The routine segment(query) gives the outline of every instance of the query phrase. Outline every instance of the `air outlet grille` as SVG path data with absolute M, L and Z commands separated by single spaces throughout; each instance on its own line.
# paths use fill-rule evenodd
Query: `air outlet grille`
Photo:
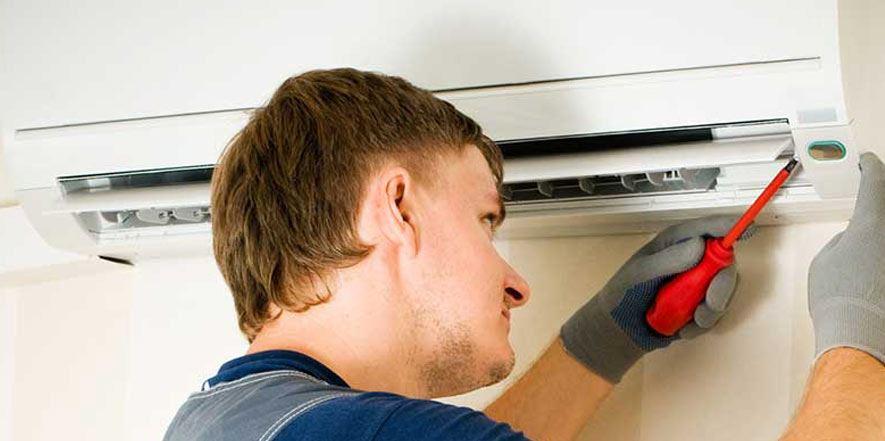
M 159 208 L 148 208 L 129 210 L 118 210 L 83 212 L 75 214 L 79 220 L 90 232 L 98 234 L 112 233 L 124 231 L 135 231 L 147 228 L 162 226 L 190 225 L 207 223 L 211 221 L 210 207 L 206 206 L 195 206 L 191 207 Z
M 584 177 L 544 181 L 524 182 L 505 184 L 503 194 L 505 200 L 509 205 L 539 201 L 597 198 L 637 195 L 662 192 L 681 192 L 714 189 L 720 168 L 706 168 L 704 169 L 684 169 L 632 174 Z

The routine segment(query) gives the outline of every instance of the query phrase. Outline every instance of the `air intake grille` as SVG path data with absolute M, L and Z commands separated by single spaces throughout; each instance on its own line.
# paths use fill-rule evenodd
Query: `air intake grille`
M 706 168 L 695 170 L 684 169 L 636 174 L 597 176 L 555 180 L 525 182 L 505 184 L 503 190 L 504 200 L 511 205 L 541 201 L 595 198 L 636 195 L 663 192 L 677 192 L 707 190 L 715 187 L 720 168 Z

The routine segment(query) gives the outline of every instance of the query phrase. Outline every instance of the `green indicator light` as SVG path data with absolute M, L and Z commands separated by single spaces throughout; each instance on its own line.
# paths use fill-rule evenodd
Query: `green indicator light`
M 842 160 L 846 155 L 846 148 L 841 142 L 833 140 L 828 140 L 826 141 L 816 141 L 809 144 L 808 149 L 809 156 L 814 159 L 820 161 Z

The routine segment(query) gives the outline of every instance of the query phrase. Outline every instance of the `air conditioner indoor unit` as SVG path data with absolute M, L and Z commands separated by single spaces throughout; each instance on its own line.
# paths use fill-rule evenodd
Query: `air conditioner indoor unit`
M 712 63 L 703 53 L 707 42 L 698 41 L 696 50 L 681 50 L 679 66 L 594 72 L 575 68 L 575 74 L 513 83 L 440 88 L 434 92 L 477 120 L 505 154 L 504 194 L 509 217 L 500 235 L 507 238 L 538 237 L 647 231 L 675 221 L 708 214 L 741 212 L 792 155 L 800 158 L 802 165 L 764 212 L 759 222 L 770 223 L 848 219 L 857 189 L 859 148 L 854 144 L 842 91 L 835 1 L 818 1 L 801 13 L 814 17 L 815 29 L 799 29 L 786 50 L 766 50 L 778 46 L 783 31 L 776 19 L 754 31 L 772 38 L 754 38 L 757 47 L 734 45 L 741 58 L 720 58 L 729 62 Z M 8 151 L 15 192 L 36 230 L 53 246 L 82 253 L 125 259 L 210 250 L 209 184 L 214 165 L 227 142 L 248 120 L 251 108 L 16 129 Z M 618 53 L 618 60 L 635 62 L 630 53 Z M 713 48 L 727 54 L 730 47 L 719 47 Z

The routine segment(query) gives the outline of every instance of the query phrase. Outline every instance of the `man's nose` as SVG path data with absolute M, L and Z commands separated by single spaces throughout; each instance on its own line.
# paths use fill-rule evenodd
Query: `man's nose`
M 508 303 L 511 308 L 519 307 L 523 305 L 529 300 L 530 294 L 530 288 L 528 283 L 518 272 L 505 262 L 507 269 L 507 275 L 504 282 L 504 290 L 506 294 Z

